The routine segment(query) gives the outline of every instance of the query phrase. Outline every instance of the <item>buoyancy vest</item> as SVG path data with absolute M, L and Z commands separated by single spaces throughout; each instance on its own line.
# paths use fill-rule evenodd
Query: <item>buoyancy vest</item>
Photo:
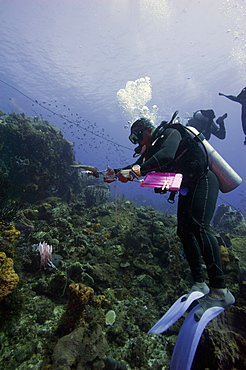
M 162 171 L 164 170 L 169 172 L 182 173 L 183 175 L 183 183 L 192 183 L 196 181 L 202 175 L 207 172 L 208 168 L 208 160 L 206 152 L 200 142 L 200 141 L 195 139 L 194 135 L 191 135 L 187 128 L 178 123 L 174 124 L 167 125 L 160 135 L 156 140 L 152 148 L 152 153 L 160 150 L 165 141 L 164 133 L 168 129 L 174 129 L 178 130 L 182 137 L 175 155 L 175 158 L 163 169 L 160 170 Z
M 224 159 L 219 154 L 208 142 L 201 133 L 199 133 L 194 127 L 187 127 L 180 124 L 171 124 L 166 126 L 162 133 L 156 141 L 160 148 L 162 147 L 158 141 L 164 139 L 164 131 L 169 128 L 176 129 L 180 132 L 182 139 L 176 152 L 174 160 L 170 164 L 167 169 L 168 171 L 179 172 L 183 174 L 183 179 L 182 186 L 188 185 L 193 183 L 209 169 L 217 176 L 220 190 L 224 193 L 230 192 L 240 185 L 243 180 Z

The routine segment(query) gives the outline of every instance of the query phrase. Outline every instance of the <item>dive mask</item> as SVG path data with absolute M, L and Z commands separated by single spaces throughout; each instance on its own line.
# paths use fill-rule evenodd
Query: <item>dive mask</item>
M 143 131 L 141 130 L 137 130 L 139 131 L 132 131 L 129 137 L 129 140 L 134 144 L 140 143 L 143 139 L 143 134 L 142 136 Z

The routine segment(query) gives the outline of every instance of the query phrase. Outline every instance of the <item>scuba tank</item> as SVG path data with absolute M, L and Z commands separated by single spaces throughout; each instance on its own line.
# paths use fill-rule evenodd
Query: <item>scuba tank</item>
M 195 128 L 191 126 L 185 126 L 186 129 L 194 134 L 195 138 L 194 139 L 200 142 L 203 146 L 207 154 L 209 167 L 211 170 L 218 178 L 220 191 L 224 193 L 230 192 L 240 185 L 242 181 L 242 179 L 224 159 L 220 155 L 208 142 L 202 134 Z

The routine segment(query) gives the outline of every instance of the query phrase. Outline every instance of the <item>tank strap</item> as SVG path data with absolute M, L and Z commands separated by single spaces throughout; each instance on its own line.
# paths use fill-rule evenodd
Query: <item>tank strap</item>
M 188 127 L 184 126 L 183 126 L 186 131 L 187 132 L 191 135 L 193 135 L 193 140 L 200 144 L 201 144 L 202 149 L 205 157 L 206 158 L 207 168 L 209 168 L 209 163 L 208 154 L 205 146 L 203 142 L 205 139 L 204 135 L 201 133 L 196 134 L 189 129 Z
M 197 135 L 193 134 L 195 135 L 193 139 L 197 142 L 202 142 L 205 138 L 205 136 L 201 133 L 200 133 Z M 189 131 L 191 132 L 190 129 Z

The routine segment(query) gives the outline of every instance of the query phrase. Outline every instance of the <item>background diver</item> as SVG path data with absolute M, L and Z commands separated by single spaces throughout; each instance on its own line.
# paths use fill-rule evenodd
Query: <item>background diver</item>
M 206 296 L 202 304 L 194 314 L 194 320 L 199 321 L 204 312 L 214 306 L 227 307 L 235 302 L 234 297 L 226 287 L 224 276 L 221 265 L 221 260 L 218 242 L 211 229 L 210 224 L 215 208 L 219 189 L 217 177 L 208 167 L 207 160 L 202 149 L 181 124 L 169 124 L 163 121 L 159 127 L 155 128 L 149 119 L 141 118 L 132 124 L 129 139 L 134 145 L 138 144 L 134 156 L 141 155 L 136 162 L 122 169 L 114 169 L 108 168 L 105 178 L 105 182 L 111 182 L 117 177 L 122 183 L 146 175 L 149 171 L 183 173 L 183 179 L 179 195 L 177 219 L 178 223 L 177 233 L 181 240 L 193 277 L 194 283 L 185 299 L 189 299 L 194 291 L 199 291 L 202 296 Z M 210 288 L 205 284 L 201 255 L 206 265 Z
M 232 95 L 228 95 L 221 93 L 219 93 L 219 95 L 224 96 L 229 99 L 233 101 L 238 102 L 242 105 L 241 118 L 242 122 L 242 126 L 244 134 L 245 134 L 244 145 L 246 145 L 246 87 L 242 89 L 242 91 L 236 96 Z
M 203 134 L 206 140 L 209 140 L 212 134 L 218 138 L 221 139 L 225 139 L 226 133 L 225 127 L 224 125 L 224 121 L 227 117 L 227 113 L 226 113 L 222 116 L 221 116 L 216 119 L 216 124 L 214 121 L 215 115 L 213 109 L 208 109 L 210 110 L 200 110 L 196 111 L 193 115 L 188 121 L 187 126 L 191 126 L 196 128 L 197 130 Z

